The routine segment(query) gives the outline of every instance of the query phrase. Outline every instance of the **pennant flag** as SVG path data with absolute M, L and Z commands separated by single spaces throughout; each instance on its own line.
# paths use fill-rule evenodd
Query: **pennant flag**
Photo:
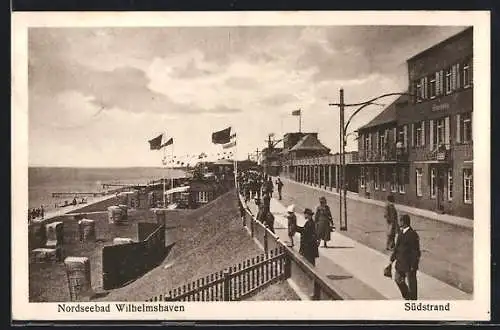
M 231 129 L 231 127 L 226 128 L 226 129 L 212 133 L 212 143 L 217 144 L 225 144 L 230 142 L 231 134 L 230 135 Z
M 292 116 L 300 116 L 301 114 L 301 110 L 299 109 L 300 110 L 296 110 L 292 111 Z
M 235 146 L 236 146 L 236 141 L 231 141 L 233 142 L 230 142 L 226 144 L 223 145 L 223 148 L 226 149 L 231 148 Z
M 157 150 L 161 149 L 161 145 L 163 134 L 160 134 L 160 135 L 148 141 L 150 146 L 150 150 Z
M 160 146 L 160 148 L 162 148 L 173 144 L 173 138 L 170 138 L 169 140 Z

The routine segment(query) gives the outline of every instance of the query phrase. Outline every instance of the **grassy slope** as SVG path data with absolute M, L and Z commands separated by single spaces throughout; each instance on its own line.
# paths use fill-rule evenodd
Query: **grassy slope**
M 163 264 L 146 274 L 141 278 L 123 288 L 115 290 L 103 299 L 117 301 L 144 301 L 150 297 L 165 293 L 169 290 L 238 263 L 248 258 L 263 253 L 255 244 L 246 231 L 240 224 L 238 208 L 235 192 L 229 192 L 210 204 L 193 212 L 190 216 L 182 219 L 170 219 L 167 223 L 171 237 L 176 243 Z

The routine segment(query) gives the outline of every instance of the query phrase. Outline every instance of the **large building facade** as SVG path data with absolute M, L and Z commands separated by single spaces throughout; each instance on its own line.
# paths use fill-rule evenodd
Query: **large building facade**
M 388 194 L 393 194 L 397 202 L 417 207 L 445 213 L 473 218 L 473 146 L 472 131 L 473 109 L 473 32 L 471 27 L 459 33 L 407 60 L 410 96 L 400 98 L 370 123 L 359 129 L 359 164 L 360 168 L 359 185 L 360 193 L 370 198 L 385 199 Z

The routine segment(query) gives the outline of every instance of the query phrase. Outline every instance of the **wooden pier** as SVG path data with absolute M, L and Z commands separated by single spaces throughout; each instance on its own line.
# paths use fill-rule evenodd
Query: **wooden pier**
M 108 191 L 105 191 L 101 192 L 52 192 L 52 197 L 56 198 L 57 197 L 76 197 L 74 196 L 81 197 L 91 197 L 104 196 L 109 193 Z

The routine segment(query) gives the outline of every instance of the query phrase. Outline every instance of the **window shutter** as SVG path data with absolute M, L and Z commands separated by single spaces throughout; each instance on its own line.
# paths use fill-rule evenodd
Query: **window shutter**
M 469 84 L 472 84 L 473 82 L 473 61 L 471 58 L 469 61 Z
M 456 87 L 457 89 L 461 87 L 461 80 L 460 78 L 462 74 L 461 75 L 460 68 L 460 64 L 457 64 L 455 65 L 456 69 Z
M 453 65 L 452 67 L 451 84 L 451 90 L 454 91 L 457 87 L 456 81 L 457 77 L 457 74 L 456 65 Z
M 430 144 L 429 142 L 430 146 L 430 149 L 432 152 L 433 148 L 433 144 L 434 140 L 433 135 L 434 132 L 433 127 L 434 121 L 432 120 L 429 121 L 430 127 L 429 133 L 430 135 Z
M 404 125 L 403 128 L 403 142 L 404 148 L 407 148 L 408 146 L 408 141 L 407 137 L 408 129 L 408 125 Z
M 446 149 L 449 149 L 450 141 L 450 125 L 449 116 L 445 117 L 445 143 Z
M 411 146 L 414 147 L 415 143 L 415 128 L 413 122 L 410 127 L 412 128 L 410 128 L 411 140 Z
M 419 141 L 421 146 L 425 146 L 425 121 L 422 121 L 421 124 L 422 126 L 421 141 Z
M 461 134 L 460 129 L 461 125 L 460 124 L 461 118 L 460 114 L 457 114 L 456 117 L 456 141 L 457 143 L 461 143 Z
M 435 92 L 436 96 L 440 95 L 440 75 L 439 71 L 435 73 L 435 90 L 436 90 Z
M 393 129 L 393 143 L 396 143 L 397 139 L 397 129 L 395 126 Z
M 428 88 L 427 79 L 428 81 L 427 77 L 424 77 L 423 80 L 423 98 L 426 99 L 428 98 Z
M 445 92 L 444 87 L 445 89 L 444 84 L 445 81 L 444 76 L 444 70 L 441 70 L 440 73 L 440 86 L 441 94 L 444 94 Z

